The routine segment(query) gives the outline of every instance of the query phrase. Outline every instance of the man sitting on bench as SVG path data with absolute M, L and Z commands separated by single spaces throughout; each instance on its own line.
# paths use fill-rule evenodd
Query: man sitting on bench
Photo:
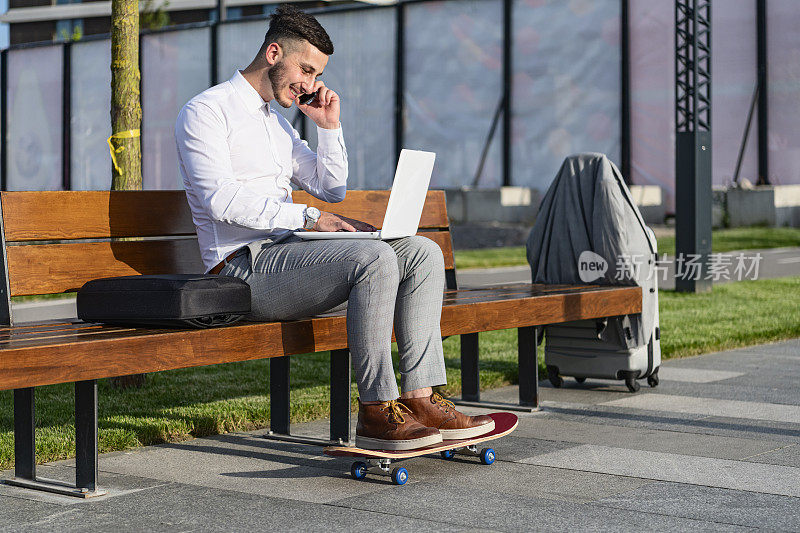
M 495 422 L 488 416 L 467 417 L 430 388 L 446 383 L 440 328 L 444 267 L 441 249 L 431 240 L 417 236 L 394 240 L 300 240 L 291 231 L 301 228 L 323 231 L 375 231 L 368 224 L 291 202 L 292 183 L 325 202 L 338 202 L 345 198 L 348 162 L 339 116 L 341 97 L 316 78 L 321 75 L 334 48 L 327 33 L 313 16 L 283 5 L 272 17 L 263 45 L 250 65 L 227 81 L 202 92 L 187 103 L 178 115 L 175 132 L 181 173 L 196 228 L 203 261 L 210 273 L 239 277 L 250 284 L 253 298 L 251 319 L 262 321 L 291 320 L 319 314 L 347 302 L 347 338 L 360 395 L 356 445 L 363 448 L 397 450 L 417 448 L 449 439 L 468 438 L 492 431 Z M 284 117 L 269 107 L 273 99 L 286 109 L 294 104 L 317 125 L 318 147 L 315 154 Z M 391 339 L 393 324 L 399 350 L 402 396 L 398 392 L 391 356 Z M 312 102 L 301 105 L 298 97 L 317 92 Z

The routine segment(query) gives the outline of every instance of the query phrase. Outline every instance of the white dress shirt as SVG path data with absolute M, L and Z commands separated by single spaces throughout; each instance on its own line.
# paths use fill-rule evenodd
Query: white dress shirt
M 315 154 L 287 120 L 268 105 L 238 70 L 230 80 L 206 90 L 189 101 L 179 113 L 175 129 L 179 166 L 198 237 L 202 259 L 207 272 L 233 251 L 251 242 L 303 227 L 305 204 L 292 204 L 292 182 L 325 202 L 339 202 L 345 197 L 348 170 L 347 155 L 341 128 L 333 130 L 318 128 L 318 148 Z

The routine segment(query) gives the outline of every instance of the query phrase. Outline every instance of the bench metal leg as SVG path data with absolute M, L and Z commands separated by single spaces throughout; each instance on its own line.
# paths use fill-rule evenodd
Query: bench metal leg
M 351 357 L 348 349 L 331 350 L 330 373 L 330 401 L 331 405 L 330 420 L 330 440 L 345 444 L 350 441 L 350 428 L 351 396 L 350 392 L 351 378 Z
M 536 326 L 518 328 L 518 355 L 519 377 L 519 401 L 520 405 L 533 407 L 538 409 L 539 405 L 538 372 L 538 365 L 537 348 L 538 344 Z
M 271 410 L 270 431 L 263 437 L 268 439 L 305 444 L 322 445 L 338 445 L 349 440 L 349 370 L 349 350 L 333 350 L 331 354 L 331 401 L 331 439 L 291 435 L 290 430 L 290 360 L 289 356 L 270 358 L 270 392 Z M 347 409 L 346 414 L 342 414 L 342 408 L 333 402 L 334 389 L 342 389 L 344 361 L 345 356 L 347 360 Z M 344 403 L 340 392 L 336 392 L 338 402 Z M 334 436 L 334 424 L 336 435 L 345 435 L 340 438 Z
M 284 356 L 270 359 L 270 398 L 271 406 L 270 427 L 271 433 L 288 435 L 290 430 L 290 357 Z
M 14 403 L 14 422 L 15 476 L 20 479 L 35 480 L 36 476 L 35 433 L 35 398 L 34 387 L 20 389 L 15 389 L 13 393 Z
M 76 488 L 94 492 L 97 488 L 98 466 L 98 389 L 96 380 L 75 382 L 75 414 L 76 436 Z
M 462 389 L 462 400 L 476 402 L 480 401 L 479 351 L 479 337 L 478 333 L 461 335 L 461 367 Z
M 536 361 L 536 332 L 535 327 L 519 328 L 518 334 L 519 348 L 519 404 L 480 401 L 479 353 L 478 333 L 461 335 L 461 358 L 462 398 L 450 399 L 457 405 L 514 411 L 531 412 L 538 410 L 538 381 Z
M 97 380 L 76 382 L 75 387 L 76 468 L 76 481 L 75 485 L 61 481 L 42 478 L 36 476 L 35 433 L 35 400 L 33 388 L 18 389 L 14 391 L 15 449 L 15 478 L 4 481 L 8 484 L 28 489 L 84 498 L 101 496 L 107 493 L 97 488 L 98 458 L 97 405 Z

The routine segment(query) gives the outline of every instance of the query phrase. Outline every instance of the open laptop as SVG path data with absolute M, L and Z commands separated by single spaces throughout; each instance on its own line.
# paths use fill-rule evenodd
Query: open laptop
M 381 240 L 394 239 L 411 236 L 416 234 L 430 181 L 436 153 L 403 149 L 401 152 L 384 219 L 381 230 L 374 232 L 350 232 L 346 231 L 334 232 L 300 231 L 293 232 L 299 237 L 306 240 L 321 239 L 372 239 Z

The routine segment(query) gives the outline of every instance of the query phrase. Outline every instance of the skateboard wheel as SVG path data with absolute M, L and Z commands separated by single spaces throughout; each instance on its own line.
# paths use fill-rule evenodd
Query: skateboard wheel
M 440 452 L 441 457 L 445 459 L 452 459 L 455 455 L 453 450 L 444 450 Z
M 482 463 L 486 465 L 490 465 L 494 463 L 496 459 L 495 451 L 491 448 L 484 448 L 480 453 L 480 459 Z
M 392 482 L 396 485 L 402 485 L 406 484 L 409 476 L 408 471 L 402 467 L 398 467 L 393 470 L 391 474 L 391 478 Z
M 356 480 L 360 480 L 365 478 L 367 473 L 367 464 L 361 461 L 357 461 L 352 464 L 351 469 L 351 476 Z

